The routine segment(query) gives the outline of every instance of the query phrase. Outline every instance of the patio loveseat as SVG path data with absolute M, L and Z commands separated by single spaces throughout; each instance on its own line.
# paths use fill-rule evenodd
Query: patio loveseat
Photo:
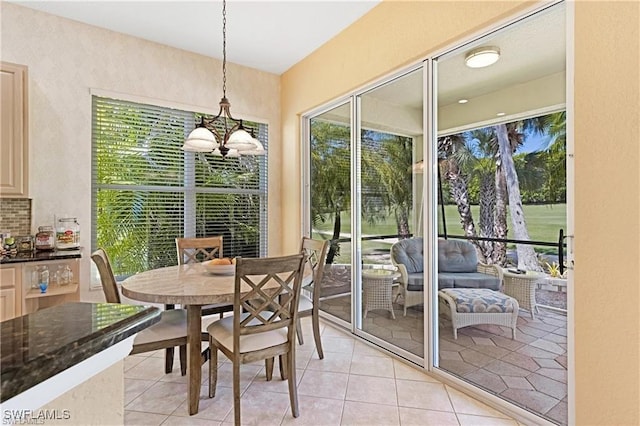
M 438 244 L 438 290 L 445 288 L 483 288 L 500 291 L 502 283 L 502 269 L 497 266 L 478 263 L 476 250 L 472 244 L 465 241 L 439 239 Z M 400 289 L 396 300 L 402 296 L 405 316 L 407 307 L 422 304 L 424 300 L 424 268 L 423 237 L 416 237 L 397 241 L 391 248 L 391 261 L 398 269 L 401 275 L 400 282 Z

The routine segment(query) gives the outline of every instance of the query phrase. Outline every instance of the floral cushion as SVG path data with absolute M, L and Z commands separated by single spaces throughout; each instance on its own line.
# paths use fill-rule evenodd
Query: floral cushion
M 510 313 L 515 311 L 515 299 L 497 291 L 486 289 L 450 289 L 441 289 L 438 293 L 444 293 L 453 299 L 456 305 L 456 311 L 460 313 Z

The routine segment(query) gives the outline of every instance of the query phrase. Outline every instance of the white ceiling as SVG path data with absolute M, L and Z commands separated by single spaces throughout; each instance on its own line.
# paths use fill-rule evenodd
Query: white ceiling
M 227 0 L 227 58 L 229 62 L 277 74 L 281 74 L 325 43 L 377 5 L 382 0 Z M 219 59 L 222 59 L 222 0 L 175 1 L 125 1 L 121 0 L 101 1 L 59 1 L 5 0 L 10 2 L 74 20 Z

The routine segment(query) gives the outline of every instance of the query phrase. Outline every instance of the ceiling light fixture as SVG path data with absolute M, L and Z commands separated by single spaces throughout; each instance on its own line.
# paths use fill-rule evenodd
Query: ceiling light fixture
M 460 104 L 464 104 L 468 103 L 468 100 L 466 99 L 459 99 L 458 102 Z
M 496 115 L 500 117 L 503 116 L 507 115 L 506 114 L 505 112 L 498 112 Z
M 223 56 L 222 69 L 223 81 L 223 95 L 219 103 L 219 113 L 211 119 L 202 118 L 195 128 L 189 135 L 185 141 L 182 150 L 190 152 L 209 152 L 224 157 L 236 157 L 240 155 L 265 155 L 264 146 L 250 133 L 244 128 L 242 120 L 233 118 L 230 112 L 230 103 L 226 96 L 226 0 L 223 0 L 222 16 L 223 20 Z M 224 134 L 219 133 L 224 128 Z
M 493 64 L 499 60 L 500 56 L 500 48 L 493 46 L 484 46 L 472 50 L 468 52 L 465 56 L 465 63 L 468 67 L 473 68 L 480 68 L 488 66 Z

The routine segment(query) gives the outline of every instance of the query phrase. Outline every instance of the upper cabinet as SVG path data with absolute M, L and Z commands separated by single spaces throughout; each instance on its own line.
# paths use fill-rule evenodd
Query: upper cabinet
M 28 198 L 28 97 L 27 93 L 28 75 L 26 66 L 1 61 L 1 79 L 0 112 L 1 116 L 0 137 L 0 197 L 9 198 Z

